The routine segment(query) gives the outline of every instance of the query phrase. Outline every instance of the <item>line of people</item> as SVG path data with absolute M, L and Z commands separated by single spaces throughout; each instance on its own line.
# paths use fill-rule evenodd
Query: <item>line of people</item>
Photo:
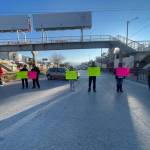
M 93 91 L 96 92 L 96 76 L 89 76 L 89 85 L 88 92 L 92 91 L 91 90 L 92 83 L 93 81 Z M 72 79 L 70 80 L 69 81 L 70 85 L 70 89 L 71 91 L 75 91 L 75 78 L 74 80 Z M 75 68 L 72 66 L 70 66 L 69 71 L 75 71 Z M 96 65 L 94 61 L 93 61 L 90 67 L 96 67 Z
M 40 88 L 39 77 L 40 71 L 38 67 L 34 64 L 33 63 L 31 71 L 33 71 L 37 72 L 37 76 L 36 79 L 33 79 L 33 84 L 32 89 L 36 88 L 36 87 Z M 116 69 L 114 72 L 116 80 L 116 91 L 119 92 L 123 92 L 123 79 L 125 79 L 125 77 L 120 77 L 116 75 Z M 88 92 L 91 92 L 91 87 L 93 82 L 93 92 L 96 92 L 96 76 L 89 76 L 89 79 Z M 28 80 L 29 79 L 25 78 L 23 79 L 22 80 L 22 89 L 27 88 L 27 90 L 29 86 L 28 85 Z M 1 66 L 0 64 L 0 86 L 3 86 L 3 83 L 2 78 L 4 74 L 4 71 L 2 67 Z M 74 80 L 70 80 L 70 88 L 73 92 L 75 89 L 75 84 Z M 148 72 L 148 85 L 150 91 L 150 69 Z M 28 71 L 27 66 L 28 65 L 24 65 L 22 69 L 19 71 Z M 93 61 L 90 66 L 91 67 L 96 67 L 96 65 L 94 61 Z M 123 64 L 119 63 L 118 67 L 122 67 L 122 65 Z M 75 69 L 72 67 L 70 67 L 70 71 L 73 70 Z
M 123 79 L 125 79 L 125 77 L 117 76 L 116 74 L 116 70 L 115 68 L 114 75 L 115 73 L 116 83 L 116 91 L 119 92 L 123 92 L 123 85 L 122 87 L 123 83 Z M 89 85 L 88 92 L 91 92 L 91 86 L 93 82 L 93 92 L 96 92 L 96 76 L 89 76 Z M 96 67 L 96 65 L 94 61 L 93 61 L 90 67 Z M 118 67 L 122 67 L 122 65 L 120 62 Z
M 35 71 L 37 74 L 37 75 L 36 79 L 32 79 L 33 83 L 32 89 L 35 89 L 37 85 L 38 88 L 40 88 L 39 77 L 40 71 L 38 67 L 34 64 L 33 63 L 31 71 Z M 29 86 L 28 85 L 28 78 L 25 78 L 20 80 L 22 80 L 22 89 L 24 89 L 26 87 L 27 90 Z M 28 65 L 24 65 L 22 69 L 19 71 L 28 71 L 27 66 Z
M 114 69 L 114 73 L 116 81 L 116 92 L 119 93 L 119 92 L 123 93 L 123 80 L 126 78 L 123 76 L 118 76 L 116 72 L 116 69 Z M 96 92 L 96 76 L 89 76 L 88 93 L 89 92 L 91 92 L 91 87 L 93 82 L 93 92 Z M 74 80 L 70 80 L 70 87 L 71 91 L 74 91 L 75 89 L 75 85 Z M 148 85 L 150 91 L 150 69 L 148 72 Z M 93 61 L 89 67 L 96 67 L 96 65 L 94 61 Z M 124 67 L 122 65 L 122 63 L 119 63 L 118 67 L 120 68 Z M 71 67 L 70 70 L 71 72 L 73 69 L 73 67 Z
M 119 94 L 120 91 L 122 94 L 123 90 L 123 79 L 125 79 L 125 77 L 119 76 L 117 76 L 116 72 L 116 68 L 114 71 L 114 72 L 116 80 L 116 90 Z M 96 76 L 89 76 L 89 85 L 88 92 L 92 91 L 91 90 L 91 85 L 93 81 L 93 92 L 96 92 Z M 90 67 L 96 67 L 95 61 L 94 63 L 93 61 Z M 122 68 L 122 63 L 119 63 L 118 67 Z M 150 85 L 150 78 L 149 80 L 149 87 Z

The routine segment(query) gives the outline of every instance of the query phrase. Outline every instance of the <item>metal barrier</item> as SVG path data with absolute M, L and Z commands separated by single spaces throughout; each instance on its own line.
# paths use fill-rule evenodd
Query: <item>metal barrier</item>
M 126 78 L 127 79 L 138 82 L 146 84 L 148 83 L 148 70 L 137 68 L 138 69 L 133 69 L 129 70 L 131 71 L 130 77 Z M 107 68 L 103 69 L 104 72 L 109 73 L 114 75 L 114 68 Z
M 148 79 L 148 70 L 146 70 L 138 68 L 139 69 L 131 69 L 131 74 L 130 79 L 131 79 L 138 82 L 147 83 Z

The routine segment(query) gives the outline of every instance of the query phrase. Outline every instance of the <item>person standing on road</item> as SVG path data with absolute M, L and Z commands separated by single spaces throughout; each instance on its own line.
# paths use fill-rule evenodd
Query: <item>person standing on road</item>
M 24 89 L 25 85 L 27 90 L 28 88 L 28 78 L 21 79 L 22 81 L 22 89 Z M 19 71 L 28 71 L 27 66 L 28 65 L 24 65 L 22 69 Z
M 96 76 L 89 76 L 89 85 L 88 92 L 92 91 L 91 90 L 91 85 L 93 81 L 93 91 L 96 92 Z M 92 63 L 90 67 L 96 67 L 96 65 L 94 61 L 92 61 Z
M 116 72 L 116 68 L 115 70 L 116 84 L 116 91 L 119 92 L 123 92 L 123 88 L 122 87 L 123 83 L 123 79 L 126 77 L 121 76 L 117 76 Z M 122 68 L 122 63 L 119 63 L 118 67 L 121 68 Z
M 149 67 L 148 74 L 148 85 L 150 91 L 150 69 Z
M 40 88 L 39 79 L 40 70 L 39 69 L 34 63 L 32 66 L 32 67 L 31 71 L 35 71 L 37 74 L 37 75 L 36 79 L 33 79 L 33 85 L 32 89 L 36 88 L 36 84 L 38 88 Z
M 75 80 L 71 79 L 70 81 L 69 79 L 70 85 L 70 89 L 71 91 L 75 91 Z M 69 71 L 75 71 L 75 70 L 72 65 L 69 69 Z
M 0 86 L 3 86 L 2 75 L 3 77 L 4 72 L 0 64 Z

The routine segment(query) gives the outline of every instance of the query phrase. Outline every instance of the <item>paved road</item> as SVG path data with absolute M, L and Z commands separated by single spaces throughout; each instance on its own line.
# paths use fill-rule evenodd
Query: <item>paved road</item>
M 115 90 L 115 81 L 113 77 L 109 75 L 104 74 L 99 78 L 97 80 L 97 93 L 87 93 L 87 78 L 85 77 L 81 78 L 77 83 L 77 88 L 75 92 L 70 92 L 68 88 L 67 82 L 61 81 L 56 81 L 48 82 L 43 80 L 41 90 L 35 90 L 23 91 L 19 89 L 18 84 L 13 84 L 0 89 L 0 94 L 2 98 L 0 96 L 0 150 L 150 150 L 150 93 L 145 85 L 143 85 L 129 81 L 125 81 L 124 86 L 124 94 L 117 94 Z M 11 93 L 7 92 L 11 90 Z

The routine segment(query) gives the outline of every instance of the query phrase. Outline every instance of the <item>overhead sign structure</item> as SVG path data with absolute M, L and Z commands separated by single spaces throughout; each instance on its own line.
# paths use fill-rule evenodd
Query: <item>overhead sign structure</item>
M 31 29 L 30 20 L 29 21 L 29 16 L 25 15 L 16 15 L 12 16 L 0 16 L 0 32 L 11 32 L 24 31 L 28 31 L 28 33 Z
M 77 72 L 75 71 L 66 71 L 66 80 L 77 80 Z
M 33 14 L 33 26 L 36 31 L 40 31 L 45 30 L 43 31 L 54 30 L 59 30 L 74 29 L 78 29 L 91 28 L 92 24 L 92 17 L 91 12 L 65 12 L 63 13 L 56 13 L 38 14 Z
M 101 67 L 89 67 L 88 70 L 88 76 L 100 76 L 101 73 L 100 68 Z

